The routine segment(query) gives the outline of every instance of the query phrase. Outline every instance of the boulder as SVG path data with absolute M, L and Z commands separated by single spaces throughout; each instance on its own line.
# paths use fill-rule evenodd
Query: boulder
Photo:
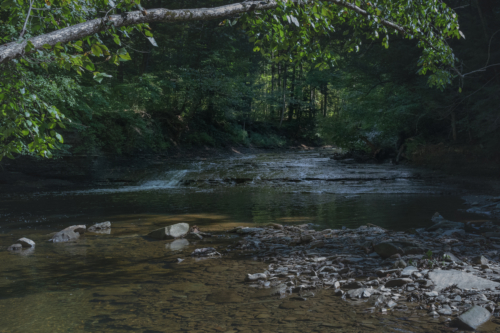
M 13 252 L 18 252 L 22 251 L 22 245 L 20 244 L 14 244 L 10 246 L 9 246 L 7 250 Z
M 488 321 L 491 317 L 491 313 L 486 309 L 482 307 L 476 305 L 470 309 L 459 316 L 454 324 L 460 328 L 468 330 L 476 330 L 480 326 Z
M 54 235 L 49 241 L 53 242 L 54 243 L 63 242 L 67 242 L 77 240 L 80 236 L 80 235 L 84 233 L 86 229 L 86 225 L 75 225 L 66 228 L 59 232 Z
M 408 278 L 400 278 L 396 279 L 390 280 L 385 283 L 385 287 L 390 288 L 395 287 L 399 287 L 403 286 L 408 283 L 413 283 L 413 280 Z
M 472 274 L 460 271 L 454 270 L 436 270 L 428 273 L 430 280 L 434 283 L 436 292 L 455 284 L 459 289 L 470 289 L 474 288 L 479 289 L 486 289 L 500 287 L 500 283 L 491 281 L 483 278 L 478 277 Z
M 190 228 L 189 229 L 189 224 L 185 223 L 178 223 L 169 226 L 154 230 L 147 235 L 149 237 L 162 240 L 169 239 L 179 238 L 184 236 L 189 232 Z
M 27 238 L 23 237 L 18 240 L 17 243 L 22 245 L 23 248 L 30 248 L 35 247 L 35 242 Z
M 104 230 L 112 228 L 111 227 L 111 222 L 107 221 L 105 222 L 103 222 L 95 224 L 87 229 L 89 230 L 87 231 L 92 232 L 100 231 Z

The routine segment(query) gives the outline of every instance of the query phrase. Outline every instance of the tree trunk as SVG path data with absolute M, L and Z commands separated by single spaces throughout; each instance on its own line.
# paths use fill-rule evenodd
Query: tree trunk
M 295 100 L 294 102 L 295 96 L 295 88 L 296 72 L 296 68 L 294 65 L 292 73 L 291 90 L 291 94 L 290 94 L 292 101 L 293 102 L 289 103 L 289 109 L 288 120 L 291 121 L 292 121 L 295 107 Z
M 451 114 L 451 123 L 452 131 L 453 141 L 456 141 L 457 139 L 456 121 L 456 116 L 454 110 Z
M 324 87 L 323 92 L 323 117 L 326 117 L 327 113 L 327 106 L 328 92 L 328 88 L 327 83 Z
M 286 98 L 287 80 L 287 66 L 285 63 L 284 67 L 283 80 L 283 91 L 282 89 L 283 97 L 283 106 L 281 110 L 281 113 L 279 127 L 281 127 L 286 109 Z

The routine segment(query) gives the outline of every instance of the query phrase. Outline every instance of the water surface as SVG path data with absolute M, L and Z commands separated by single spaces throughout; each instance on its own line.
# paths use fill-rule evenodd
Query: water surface
M 267 266 L 246 253 L 235 253 L 220 258 L 194 259 L 189 256 L 195 248 L 210 246 L 223 248 L 235 241 L 223 232 L 235 226 L 268 223 L 313 223 L 316 228 L 353 228 L 368 223 L 399 230 L 428 226 L 435 211 L 452 220 L 479 219 L 473 215 L 461 212 L 463 191 L 438 174 L 388 164 L 364 165 L 330 159 L 328 149 L 282 153 L 263 153 L 226 158 L 184 161 L 169 161 L 160 167 L 145 172 L 142 180 L 134 185 L 23 194 L 3 194 L 0 198 L 0 247 L 5 249 L 21 237 L 32 238 L 37 244 L 33 251 L 17 255 L 0 250 L 0 332 L 280 332 L 342 331 L 347 332 L 430 332 L 443 327 L 441 321 L 413 311 L 395 313 L 387 315 L 364 313 L 363 306 L 348 306 L 330 290 L 320 291 L 306 302 L 269 295 L 269 291 L 249 288 L 242 283 L 245 273 L 263 272 Z M 199 241 L 168 242 L 151 240 L 143 236 L 153 229 L 177 222 L 187 222 L 220 236 Z M 111 220 L 113 228 L 109 234 L 87 234 L 76 242 L 63 244 L 47 243 L 51 233 L 73 224 L 91 224 Z M 186 259 L 177 264 L 177 258 Z

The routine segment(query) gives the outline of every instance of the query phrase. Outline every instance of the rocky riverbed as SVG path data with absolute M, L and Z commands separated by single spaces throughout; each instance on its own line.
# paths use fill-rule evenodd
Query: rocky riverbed
M 466 223 L 448 221 L 437 213 L 432 217 L 434 225 L 409 232 L 393 232 L 371 224 L 354 229 L 335 229 L 317 230 L 310 224 L 287 226 L 276 224 L 253 228 L 236 228 L 229 231 L 245 237 L 228 248 L 229 252 L 236 250 L 251 251 L 252 255 L 268 263 L 267 271 L 248 272 L 245 280 L 250 288 L 270 289 L 271 294 L 292 298 L 296 300 L 307 300 L 323 289 L 334 289 L 336 295 L 355 305 L 364 307 L 365 311 L 386 313 L 393 311 L 406 311 L 418 309 L 433 317 L 445 317 L 451 329 L 474 330 L 492 318 L 500 315 L 497 304 L 500 293 L 500 267 L 499 263 L 500 237 L 500 228 L 489 221 Z

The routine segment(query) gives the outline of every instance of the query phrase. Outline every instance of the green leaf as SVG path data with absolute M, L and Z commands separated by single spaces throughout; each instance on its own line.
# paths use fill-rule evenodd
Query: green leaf
M 103 51 L 99 45 L 95 44 L 94 43 L 91 47 L 92 53 L 96 56 L 101 56 L 103 55 Z

